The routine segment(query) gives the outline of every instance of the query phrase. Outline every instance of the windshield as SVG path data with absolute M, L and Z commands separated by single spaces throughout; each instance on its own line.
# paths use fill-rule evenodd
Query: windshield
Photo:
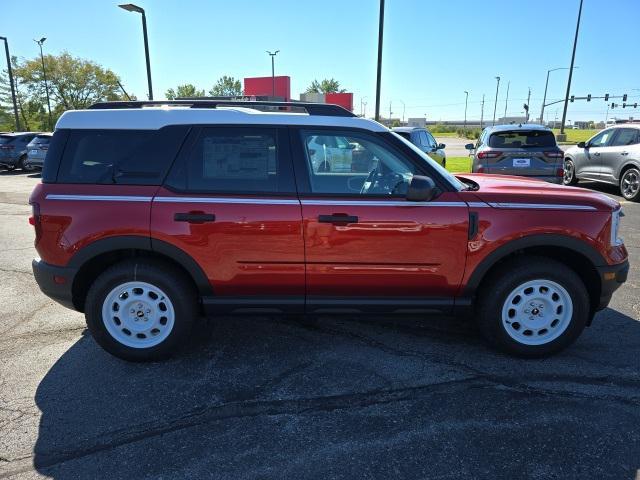
M 411 148 L 415 152 L 433 168 L 438 171 L 447 182 L 458 191 L 465 190 L 466 186 L 461 182 L 453 175 L 449 172 L 443 167 L 432 159 L 427 154 L 422 151 L 412 143 L 402 136 L 395 132 L 390 132 L 393 134 Z
M 489 146 L 493 148 L 519 148 L 542 147 L 556 147 L 555 135 L 551 131 L 541 130 L 533 130 L 529 131 L 517 130 L 515 131 L 505 131 L 492 134 L 489 140 Z
M 3 144 L 7 144 L 12 142 L 15 138 L 16 137 L 5 135 L 1 136 L 0 137 L 0 145 Z
M 30 145 L 48 145 L 52 137 L 43 135 L 41 136 L 36 136 L 30 143 Z

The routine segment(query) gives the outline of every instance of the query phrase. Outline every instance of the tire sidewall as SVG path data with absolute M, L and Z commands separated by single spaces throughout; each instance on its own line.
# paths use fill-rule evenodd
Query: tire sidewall
M 639 201 L 640 199 L 640 189 L 637 191 L 635 195 L 629 197 L 624 195 L 622 185 L 623 182 L 625 177 L 631 172 L 635 172 L 636 175 L 640 177 L 640 170 L 636 168 L 628 168 L 630 169 L 626 170 L 620 180 L 620 192 L 623 197 L 625 200 L 632 201 Z
M 87 295 L 85 306 L 85 316 L 88 328 L 96 342 L 108 352 L 117 357 L 131 361 L 149 361 L 167 358 L 175 351 L 184 344 L 189 335 L 193 321 L 196 315 L 195 302 L 195 297 L 186 284 L 182 275 L 173 269 L 161 268 L 152 264 L 140 262 L 127 262 L 113 266 L 101 274 L 92 285 Z M 148 348 L 135 348 L 124 345 L 117 341 L 107 330 L 102 317 L 103 304 L 108 294 L 117 286 L 132 281 L 139 281 L 148 283 L 157 287 L 166 294 L 173 306 L 175 314 L 174 326 L 166 339 L 159 344 Z
M 577 180 L 575 168 L 575 163 L 570 159 L 565 159 L 564 164 L 564 168 L 566 172 L 566 166 L 567 164 L 571 164 L 572 168 L 571 167 L 572 174 L 571 178 L 568 182 L 563 177 L 563 184 L 566 185 L 575 185 L 577 182 Z
M 541 357 L 550 355 L 564 349 L 576 340 L 586 326 L 590 313 L 590 306 L 588 294 L 582 281 L 575 272 L 558 262 L 546 262 L 542 265 L 538 264 L 541 259 L 531 259 L 530 265 L 521 264 L 519 268 L 511 270 L 503 270 L 503 275 L 491 282 L 492 288 L 484 290 L 483 294 L 487 296 L 482 303 L 481 322 L 481 329 L 488 340 L 495 345 L 509 353 L 525 357 Z M 557 338 L 543 345 L 527 345 L 520 343 L 508 334 L 502 322 L 502 310 L 505 302 L 512 291 L 520 285 L 529 281 L 539 279 L 552 280 L 566 289 L 572 301 L 573 314 L 569 324 L 564 332 Z

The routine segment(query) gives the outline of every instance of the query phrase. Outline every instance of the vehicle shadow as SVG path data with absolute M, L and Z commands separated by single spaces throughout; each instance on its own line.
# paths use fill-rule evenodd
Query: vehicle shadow
M 606 183 L 594 182 L 585 181 L 581 181 L 575 186 L 596 191 L 614 196 L 619 200 L 624 200 L 621 194 L 618 186 Z
M 164 363 L 124 363 L 101 350 L 87 332 L 57 361 L 38 385 L 35 400 L 42 414 L 33 462 L 38 472 L 56 478 L 222 477 L 226 478 L 285 477 L 297 478 L 358 477 L 368 468 L 373 476 L 416 475 L 472 471 L 519 476 L 524 462 L 538 465 L 540 473 L 566 467 L 593 469 L 589 455 L 610 474 L 622 478 L 639 467 L 640 387 L 639 368 L 640 322 L 617 311 L 606 308 L 572 348 L 550 359 L 524 360 L 501 355 L 487 348 L 472 328 L 441 317 L 425 323 L 422 318 L 386 319 L 372 323 L 348 318 L 329 317 L 306 323 L 280 318 L 223 318 L 199 326 L 184 353 Z M 497 454 L 514 449 L 525 450 L 525 456 Z
M 32 172 L 21 170 L 20 169 L 8 170 L 4 169 L 6 170 L 0 170 L 0 176 L 12 176 L 25 175 Z

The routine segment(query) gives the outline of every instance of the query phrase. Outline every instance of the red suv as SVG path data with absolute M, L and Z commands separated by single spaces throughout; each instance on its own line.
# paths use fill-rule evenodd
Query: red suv
M 102 103 L 87 110 L 66 112 L 59 120 L 45 162 L 42 180 L 30 197 L 39 259 L 33 260 L 34 275 L 43 292 L 65 306 L 85 313 L 88 327 L 96 341 L 110 353 L 130 361 L 164 358 L 185 342 L 194 321 L 202 314 L 353 314 L 438 313 L 471 315 L 491 344 L 519 356 L 541 356 L 556 352 L 572 343 L 628 276 L 627 252 L 618 234 L 621 206 L 602 194 L 515 177 L 475 174 L 451 175 L 415 146 L 383 126 L 332 105 L 256 102 L 197 101 Z

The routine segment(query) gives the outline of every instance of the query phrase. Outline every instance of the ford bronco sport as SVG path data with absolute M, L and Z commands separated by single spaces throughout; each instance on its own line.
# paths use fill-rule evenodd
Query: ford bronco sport
M 30 197 L 38 258 L 33 261 L 34 275 L 42 291 L 65 306 L 84 313 L 92 337 L 109 353 L 128 360 L 141 361 L 167 357 L 185 342 L 194 321 L 202 314 L 418 314 L 438 312 L 472 317 L 490 343 L 510 353 L 530 357 L 548 355 L 567 347 L 608 303 L 612 294 L 626 279 L 628 268 L 627 252 L 618 234 L 621 205 L 601 194 L 516 177 L 476 174 L 452 175 L 409 142 L 374 121 L 360 118 L 333 104 L 197 101 L 101 103 L 87 110 L 65 112 L 57 123 L 40 182 Z

